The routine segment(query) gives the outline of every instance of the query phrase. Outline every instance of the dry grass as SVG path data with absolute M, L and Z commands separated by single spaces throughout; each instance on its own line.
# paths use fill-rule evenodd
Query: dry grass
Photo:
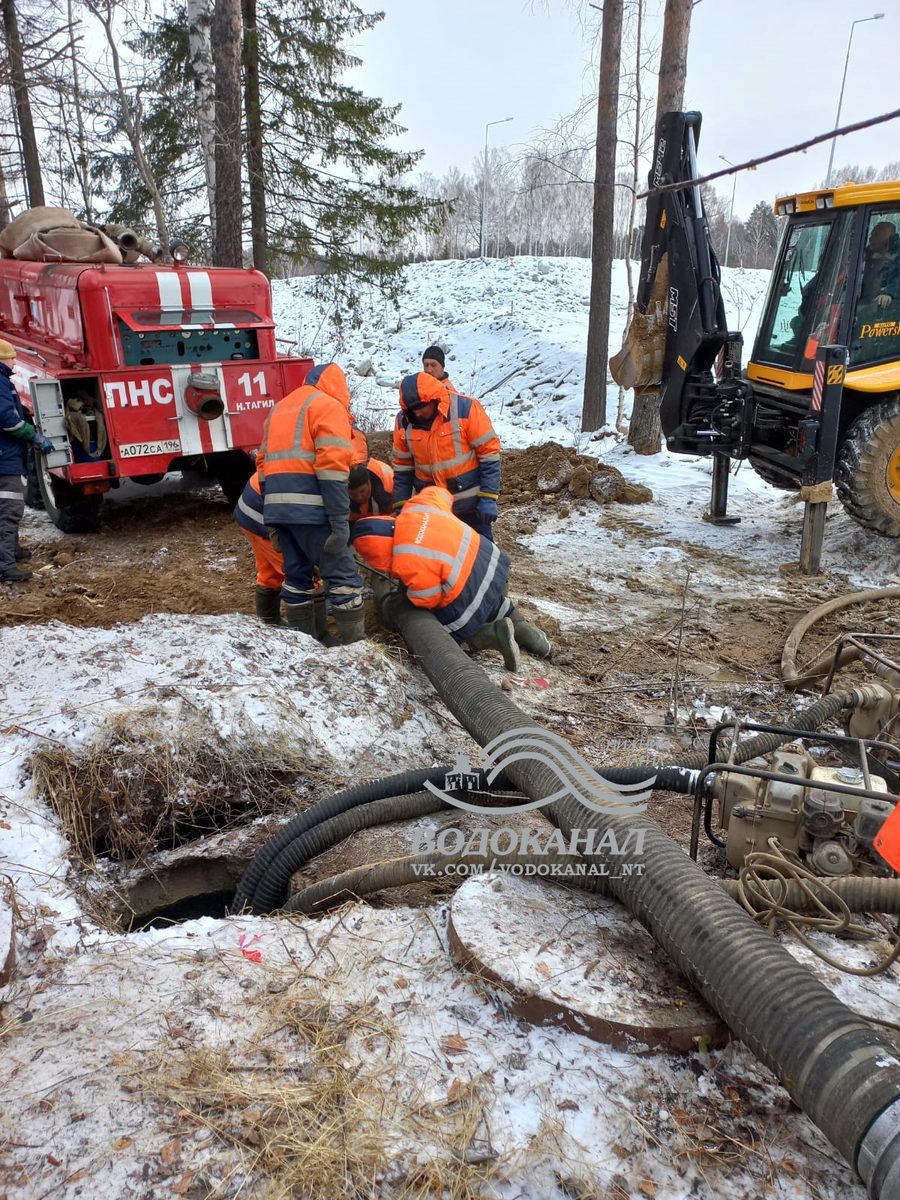
M 125 862 L 138 862 L 150 852 L 174 848 L 193 839 L 267 813 L 297 809 L 297 778 L 316 769 L 296 743 L 234 737 L 225 742 L 207 717 L 195 710 L 188 712 L 173 734 L 171 715 L 153 706 L 111 717 L 92 743 L 76 754 L 55 743 L 34 753 L 31 763 L 35 793 L 48 798 L 78 859 L 91 866 L 99 855 Z
M 270 1200 L 360 1200 L 388 1196 L 395 1200 L 476 1200 L 484 1195 L 483 1185 L 496 1173 L 495 1155 L 486 1141 L 478 1139 L 484 1108 L 474 1084 L 455 1085 L 444 1101 L 419 1103 L 411 1092 L 400 1043 L 392 1023 L 372 1004 L 349 1004 L 340 1013 L 320 994 L 301 996 L 284 993 L 271 1010 L 249 1056 L 226 1049 L 193 1051 L 176 1066 L 170 1056 L 163 1057 L 155 1071 L 142 1074 L 141 1083 L 166 1109 L 177 1104 L 179 1129 L 194 1127 L 205 1139 L 211 1135 L 218 1147 L 215 1169 L 206 1175 L 207 1197 L 258 1196 Z M 429 1162 L 420 1161 L 427 1146 Z

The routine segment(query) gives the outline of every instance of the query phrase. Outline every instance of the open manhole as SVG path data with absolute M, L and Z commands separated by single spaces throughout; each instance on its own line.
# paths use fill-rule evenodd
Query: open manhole
M 240 877 L 257 849 L 285 817 L 306 806 L 308 781 L 319 764 L 311 761 L 301 745 L 244 736 L 223 738 L 207 717 L 193 710 L 178 713 L 154 707 L 112 717 L 89 744 L 75 752 L 55 743 L 35 753 L 31 762 L 36 793 L 47 797 L 68 840 L 89 916 L 107 927 L 124 932 L 167 925 L 204 916 L 225 917 Z

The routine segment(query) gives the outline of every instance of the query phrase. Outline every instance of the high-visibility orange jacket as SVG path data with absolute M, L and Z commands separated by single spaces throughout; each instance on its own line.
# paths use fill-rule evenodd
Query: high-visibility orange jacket
M 351 465 L 355 465 L 367 462 L 369 458 L 369 451 L 368 440 L 366 436 L 356 425 L 351 414 L 351 446 L 352 450 L 351 459 Z
M 347 515 L 350 509 L 347 485 L 352 456 L 351 429 L 349 410 L 350 398 L 344 373 L 335 363 L 313 368 L 306 377 L 306 383 L 279 402 L 269 415 L 257 462 L 261 460 L 260 479 L 264 486 L 266 524 L 327 524 L 330 518 Z
M 394 481 L 394 474 L 390 465 L 373 458 L 368 460 L 367 466 L 370 488 L 370 495 L 368 500 L 362 504 L 357 504 L 350 498 L 350 522 L 372 515 L 391 513 Z
M 500 442 L 483 407 L 476 399 L 448 391 L 447 385 L 424 373 L 404 377 L 400 390 L 400 412 L 396 418 L 393 438 L 394 508 L 399 510 L 413 493 L 432 485 L 445 487 L 453 495 L 453 512 L 459 515 L 475 512 L 480 496 L 497 500 L 500 490 Z M 415 405 L 437 399 L 438 412 L 428 425 L 416 421 Z
M 406 585 L 408 599 L 417 606 L 432 610 L 457 643 L 467 641 L 487 622 L 494 619 L 507 603 L 503 594 L 508 580 L 510 560 L 495 544 L 482 537 L 452 513 L 452 497 L 446 489 L 428 486 L 406 504 L 393 520 L 378 516 L 358 520 L 353 527 L 353 549 L 368 565 L 383 573 L 389 573 Z M 388 538 L 394 532 L 388 553 Z
M 235 520 L 247 536 L 255 556 L 257 568 L 257 585 L 271 589 L 280 589 L 284 582 L 284 557 L 272 546 L 264 519 L 264 504 L 259 476 L 257 471 L 249 480 L 234 510 Z

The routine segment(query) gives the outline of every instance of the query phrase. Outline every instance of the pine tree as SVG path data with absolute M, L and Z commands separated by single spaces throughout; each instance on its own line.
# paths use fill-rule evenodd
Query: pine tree
M 351 0 L 258 0 L 257 5 L 243 3 L 244 26 L 243 55 L 245 121 L 244 226 L 251 234 L 256 264 L 264 269 L 284 269 L 294 264 L 312 264 L 342 289 L 345 302 L 354 303 L 354 282 L 375 282 L 387 295 L 395 295 L 399 287 L 400 255 L 404 239 L 434 223 L 435 205 L 404 180 L 422 155 L 392 150 L 386 142 L 403 129 L 396 122 L 399 106 L 387 106 L 340 81 L 343 74 L 360 63 L 345 45 L 378 23 L 384 14 L 367 14 Z M 157 64 L 159 103 L 149 105 L 143 128 L 149 142 L 158 135 L 167 146 L 160 189 L 171 195 L 179 181 L 190 180 L 191 212 L 204 200 L 198 185 L 204 175 L 192 89 L 173 81 L 191 79 L 186 10 L 181 8 L 158 23 L 142 43 L 142 52 Z

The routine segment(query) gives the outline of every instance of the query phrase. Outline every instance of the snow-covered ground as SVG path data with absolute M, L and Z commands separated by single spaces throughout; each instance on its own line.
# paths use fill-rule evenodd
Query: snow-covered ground
M 361 326 L 350 330 L 348 320 L 336 325 L 334 305 L 317 300 L 315 280 L 306 278 L 273 283 L 273 305 L 280 336 L 297 342 L 298 348 L 320 362 L 335 360 L 347 369 L 357 417 L 366 428 L 389 429 L 397 407 L 397 388 L 402 375 L 421 369 L 421 352 L 431 344 L 445 346 L 447 371 L 458 390 L 482 399 L 505 446 L 517 447 L 553 439 L 567 445 L 580 438 L 590 282 L 590 261 L 579 258 L 523 258 L 454 260 L 409 265 L 405 271 L 407 289 L 397 311 L 370 291 L 359 294 Z M 723 272 L 723 294 L 730 326 L 742 331 L 748 348 L 753 344 L 770 272 L 732 268 Z M 609 353 L 619 349 L 625 326 L 628 293 L 625 261 L 613 262 Z M 615 420 L 619 388 L 609 384 L 607 407 L 610 423 Z M 630 411 L 631 393 L 627 394 L 626 412 Z M 636 283 L 639 264 L 632 264 Z
M 171 737 L 192 713 L 236 748 L 274 738 L 304 754 L 321 795 L 348 782 L 451 759 L 465 739 L 417 670 L 374 644 L 329 651 L 290 631 L 262 630 L 250 616 L 179 616 L 165 613 L 105 629 L 50 625 L 0 629 L 0 937 L 4 890 L 15 887 L 19 973 L 0 993 L 0 1197 L 262 1196 L 266 1187 L 252 1174 L 267 1109 L 254 1090 L 276 1075 L 276 1103 L 304 1105 L 305 1085 L 334 1082 L 335 1059 L 319 1063 L 299 1032 L 317 1023 L 346 1049 L 340 1069 L 353 1072 L 353 1086 L 321 1118 L 361 1131 L 386 1162 L 375 1196 L 482 1195 L 502 1200 L 560 1200 L 577 1194 L 615 1200 L 715 1200 L 719 1197 L 863 1200 L 852 1172 L 746 1050 L 735 1043 L 719 1054 L 632 1056 L 561 1030 L 527 1026 L 510 1017 L 501 999 L 454 965 L 448 947 L 448 907 L 377 909 L 360 906 L 322 919 L 200 918 L 172 928 L 117 934 L 91 920 L 65 838 L 46 797 L 32 791 L 30 758 L 42 744 L 76 755 L 102 736 L 111 719 L 145 721 Z M 449 374 L 460 389 L 482 398 L 508 448 L 544 442 L 578 443 L 590 266 L 582 259 L 522 259 L 411 265 L 400 314 L 363 297 L 361 328 L 337 335 L 331 313 L 312 298 L 313 280 L 282 281 L 273 286 L 279 333 L 313 356 L 366 370 L 349 372 L 357 413 L 372 430 L 388 428 L 396 408 L 396 384 L 435 340 L 447 346 Z M 742 605 L 791 589 L 779 566 L 796 558 L 801 509 L 742 465 L 730 487 L 738 528 L 715 528 L 701 520 L 709 489 L 709 461 L 661 455 L 641 460 L 610 435 L 589 447 L 655 493 L 649 504 L 541 510 L 521 539 L 547 577 L 585 579 L 591 599 L 526 595 L 566 627 L 622 628 L 679 601 L 688 564 L 698 591 Z M 896 545 L 868 536 L 837 509 L 826 533 L 826 565 L 855 587 L 895 581 Z M 892 1020 L 892 980 L 851 980 L 794 949 L 818 976 L 862 1013 Z M 766 272 L 727 271 L 724 282 L 729 319 L 752 342 L 768 277 Z M 541 704 L 582 705 L 563 666 L 553 663 L 540 690 L 515 688 L 515 701 L 539 718 Z M 619 344 L 627 302 L 623 263 L 615 265 L 611 347 Z M 28 515 L 35 545 L 59 541 L 44 515 Z M 867 950 L 841 943 L 840 952 L 861 962 Z M 421 1182 L 439 1164 L 430 1194 Z

